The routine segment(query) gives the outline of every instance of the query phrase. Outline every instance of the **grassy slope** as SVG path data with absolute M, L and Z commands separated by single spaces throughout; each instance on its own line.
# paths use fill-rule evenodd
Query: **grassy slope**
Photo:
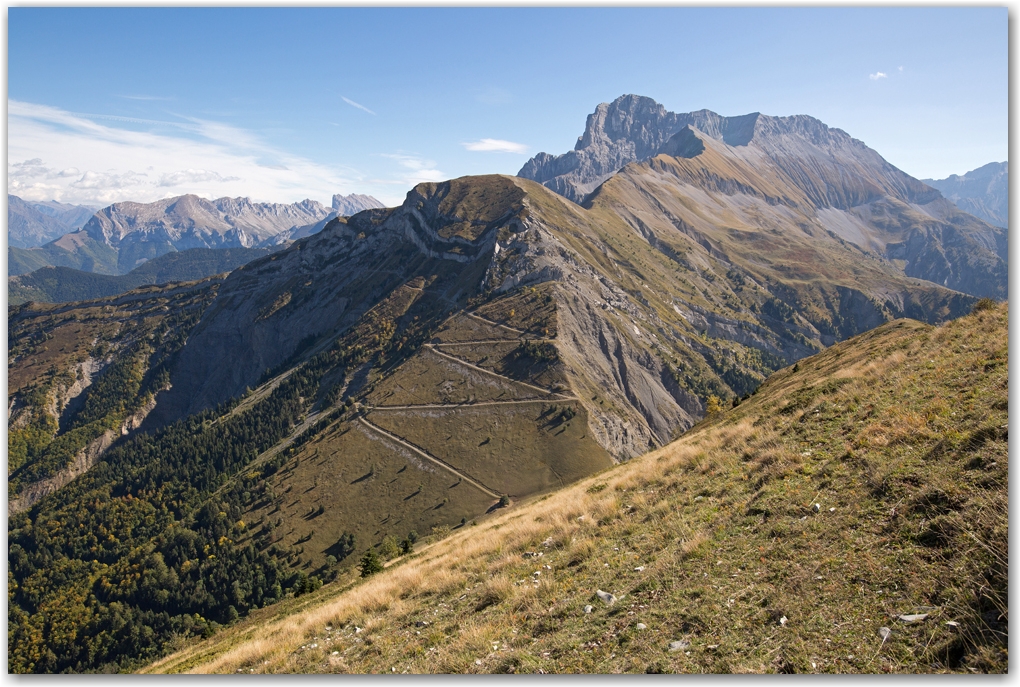
M 774 374 L 752 399 L 697 426 L 677 442 L 553 494 L 513 507 L 437 543 L 363 583 L 350 574 L 314 593 L 260 610 L 238 625 L 152 665 L 152 671 L 242 672 L 919 672 L 1007 670 L 1008 482 L 1008 312 L 1005 304 L 935 328 L 905 320 L 889 323 Z M 599 588 L 621 598 L 608 607 L 594 595 Z M 896 615 L 928 612 L 924 621 L 905 623 Z M 673 641 L 690 642 L 679 651 L 668 651 Z
M 102 274 L 117 274 L 117 250 L 111 247 L 93 240 L 82 232 L 72 232 L 39 248 L 23 249 L 8 247 L 8 274 L 12 276 L 27 273 L 48 265 L 69 267 Z

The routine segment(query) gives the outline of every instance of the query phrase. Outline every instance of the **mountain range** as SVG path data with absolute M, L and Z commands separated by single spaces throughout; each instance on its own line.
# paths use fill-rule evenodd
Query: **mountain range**
M 1008 162 L 998 162 L 985 165 L 962 175 L 953 175 L 941 180 L 927 179 L 923 182 L 937 189 L 962 210 L 998 227 L 1008 227 L 1008 197 L 1009 193 L 1008 180 Z
M 116 275 L 125 274 L 146 261 L 167 253 L 195 248 L 257 248 L 284 244 L 317 231 L 331 218 L 383 204 L 369 196 L 353 194 L 349 196 L 334 195 L 331 209 L 311 200 L 293 204 L 255 203 L 246 198 L 222 198 L 210 201 L 191 194 L 149 203 L 117 203 L 95 212 L 80 230 L 66 234 L 40 247 L 27 249 L 9 248 L 9 275 L 21 275 L 44 266 L 63 266 L 90 272 Z
M 43 267 L 26 274 L 8 278 L 8 304 L 17 306 L 29 301 L 44 303 L 56 303 L 99 299 L 120 294 L 145 285 L 162 285 L 174 282 L 199 280 L 214 275 L 228 272 L 255 259 L 269 254 L 279 248 L 225 248 L 219 249 L 194 248 L 168 253 L 148 261 L 124 275 L 108 275 L 62 267 Z
M 54 201 L 27 201 L 8 193 L 8 245 L 23 248 L 35 247 L 56 239 L 66 233 L 78 230 L 83 226 L 98 208 L 97 207 L 65 204 Z
M 626 96 L 596 109 L 574 151 L 561 156 L 538 154 L 517 176 L 485 175 L 417 185 L 399 207 L 372 209 L 326 221 L 321 230 L 221 276 L 69 304 L 26 303 L 9 309 L 9 508 L 13 596 L 9 647 L 15 672 L 122 669 L 267 604 L 311 591 L 368 551 L 388 551 L 429 531 L 446 531 L 665 446 L 705 417 L 742 404 L 776 371 L 899 317 L 941 324 L 1006 295 L 1006 232 L 959 210 L 936 190 L 894 168 L 861 142 L 812 118 L 669 113 L 649 98 Z M 312 205 L 260 211 L 240 200 L 217 206 L 186 195 L 157 209 L 130 204 L 105 209 L 76 235 L 116 253 L 116 265 L 128 266 L 176 241 L 261 244 L 326 210 Z M 82 523 L 73 534 L 53 527 L 59 522 Z M 52 584 L 53 560 L 60 560 L 61 586 Z M 200 229 L 178 218 L 209 216 Z

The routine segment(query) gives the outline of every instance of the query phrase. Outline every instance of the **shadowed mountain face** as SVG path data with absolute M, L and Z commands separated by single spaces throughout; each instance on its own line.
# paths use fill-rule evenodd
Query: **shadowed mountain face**
M 701 171 L 684 182 L 687 205 L 699 204 L 707 190 L 718 203 L 724 195 L 741 223 L 753 227 L 757 219 L 744 213 L 744 198 L 768 196 L 772 203 L 782 203 L 832 235 L 895 264 L 905 275 L 928 280 L 975 295 L 1006 298 L 1007 233 L 963 212 L 945 200 L 937 190 L 895 168 L 861 142 L 808 116 L 773 117 L 756 113 L 739 117 L 722 117 L 706 110 L 683 114 L 671 113 L 650 99 L 629 95 L 599 106 L 589 118 L 585 131 L 573 151 L 557 156 L 541 153 L 524 165 L 519 173 L 580 204 L 626 165 L 663 156 L 686 159 Z M 707 145 L 712 152 L 701 155 Z
M 962 210 L 998 227 L 1008 227 L 1008 162 L 988 163 L 963 175 L 952 175 L 945 179 L 924 179 L 925 183 L 935 188 Z

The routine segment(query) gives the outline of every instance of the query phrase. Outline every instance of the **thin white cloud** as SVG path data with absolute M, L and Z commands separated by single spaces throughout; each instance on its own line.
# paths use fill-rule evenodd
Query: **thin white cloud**
M 903 72 L 904 71 L 904 67 L 903 66 L 899 66 L 898 69 L 899 72 Z
M 413 186 L 423 182 L 439 182 L 448 178 L 446 174 L 436 168 L 436 162 L 413 155 L 401 154 L 383 154 L 382 157 L 396 160 L 402 169 L 399 181 Z
M 251 132 L 221 123 L 186 117 L 183 123 L 98 115 L 81 116 L 58 108 L 12 100 L 8 101 L 8 192 L 30 200 L 57 200 L 63 202 L 103 205 L 128 200 L 146 202 L 190 192 L 204 197 L 247 196 L 259 201 L 294 202 L 313 197 L 327 203 L 334 193 L 373 193 L 373 189 L 356 170 L 318 163 L 273 147 Z M 129 129 L 115 126 L 122 122 L 134 125 Z
M 876 81 L 880 79 L 887 78 L 887 74 L 879 71 L 873 74 L 869 74 L 869 79 Z
M 343 96 L 340 97 L 348 104 L 356 108 L 364 111 L 372 115 L 376 115 L 376 113 L 368 108 L 358 103 Z
M 188 169 L 162 174 L 159 179 L 158 185 L 162 187 L 173 187 L 197 184 L 214 181 L 222 183 L 232 181 L 239 181 L 239 177 L 224 177 L 215 171 Z
M 478 141 L 463 143 L 464 147 L 469 151 L 488 152 L 494 152 L 524 154 L 528 151 L 528 145 L 504 140 L 484 138 Z

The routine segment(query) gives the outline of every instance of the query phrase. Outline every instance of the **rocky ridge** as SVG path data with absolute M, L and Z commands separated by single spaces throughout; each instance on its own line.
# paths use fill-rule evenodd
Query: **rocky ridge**
M 998 227 L 1008 227 L 1009 218 L 1008 211 L 1009 199 L 1008 162 L 993 162 L 961 175 L 951 175 L 944 179 L 924 179 L 924 183 L 937 189 L 949 200 L 962 210 Z

